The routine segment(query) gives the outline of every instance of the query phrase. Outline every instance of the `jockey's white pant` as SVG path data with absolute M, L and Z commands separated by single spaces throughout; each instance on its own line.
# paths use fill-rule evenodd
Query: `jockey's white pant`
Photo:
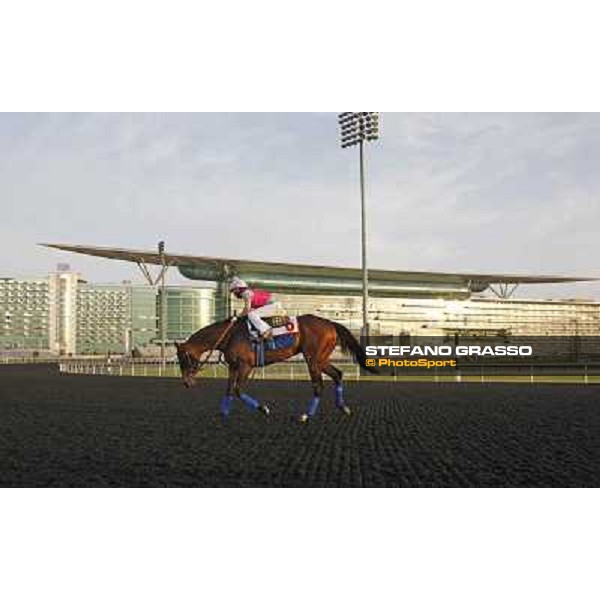
M 248 314 L 248 318 L 252 324 L 260 333 L 262 335 L 271 328 L 270 326 L 261 319 L 264 317 L 270 317 L 280 315 L 282 314 L 283 310 L 280 302 L 275 301 L 256 309 L 251 310 Z

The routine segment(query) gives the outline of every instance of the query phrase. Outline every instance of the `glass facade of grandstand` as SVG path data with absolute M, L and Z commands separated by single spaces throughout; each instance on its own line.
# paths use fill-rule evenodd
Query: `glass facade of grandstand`
M 38 279 L 0 279 L 0 351 L 7 353 L 31 352 L 70 355 L 157 354 L 162 315 L 160 290 L 152 286 L 129 283 L 102 285 L 85 282 L 78 273 L 60 272 Z M 461 294 L 424 285 L 418 294 L 412 282 L 404 291 L 397 290 L 394 297 L 371 297 L 369 307 L 371 330 L 374 335 L 396 336 L 417 335 L 494 335 L 595 336 L 600 334 L 600 303 L 589 301 L 560 301 L 492 298 L 483 294 Z M 239 303 L 231 301 L 226 281 L 213 283 L 198 282 L 193 286 L 168 286 L 166 290 L 167 342 L 182 340 L 198 329 L 241 308 Z M 300 293 L 288 287 L 270 286 L 290 314 L 312 313 L 340 322 L 358 335 L 362 323 L 362 298 L 354 291 L 349 295 L 328 290 L 317 294 L 318 284 L 308 292 Z
M 369 306 L 372 335 L 425 335 L 432 336 L 453 334 L 494 335 L 506 333 L 512 335 L 600 335 L 600 303 L 584 301 L 554 301 L 486 298 L 482 297 L 473 297 L 465 300 L 423 298 L 371 298 Z M 360 331 L 362 323 L 362 301 L 360 297 L 310 296 L 296 296 L 288 294 L 278 294 L 279 298 L 291 313 L 298 314 L 309 312 L 340 322 L 356 333 Z
M 215 298 L 214 289 L 186 287 L 167 287 L 166 292 L 167 326 L 167 340 L 171 342 L 185 340 L 194 332 L 214 321 L 215 311 Z

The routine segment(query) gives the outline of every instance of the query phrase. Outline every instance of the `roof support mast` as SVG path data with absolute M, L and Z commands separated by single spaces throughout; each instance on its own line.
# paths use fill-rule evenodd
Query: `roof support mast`
M 138 260 L 140 261 L 135 261 L 142 274 L 149 285 L 153 286 L 157 286 L 161 281 L 165 279 L 166 273 L 171 265 L 173 264 L 164 262 L 163 263 L 156 278 L 152 277 L 152 275 L 143 259 Z M 164 259 L 164 253 L 163 255 L 163 261 Z
M 167 318 L 166 303 L 166 292 L 165 288 L 166 278 L 166 274 L 172 263 L 166 261 L 165 252 L 164 254 L 165 244 L 163 240 L 158 243 L 158 254 L 160 258 L 160 268 L 157 276 L 154 278 L 142 257 L 135 261 L 142 274 L 149 285 L 155 287 L 160 286 L 160 355 L 163 374 L 166 366 L 166 322 Z
M 496 286 L 490 284 L 489 288 L 495 296 L 501 299 L 510 299 L 518 287 L 520 283 L 500 282 Z

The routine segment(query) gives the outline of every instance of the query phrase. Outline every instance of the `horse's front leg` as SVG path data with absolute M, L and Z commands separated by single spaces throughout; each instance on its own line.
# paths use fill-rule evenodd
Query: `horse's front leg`
M 221 414 L 225 417 L 229 416 L 232 407 L 234 396 L 234 391 L 236 387 L 236 383 L 238 378 L 238 370 L 237 366 L 229 365 L 229 369 L 227 390 L 225 396 L 221 399 L 220 410 Z

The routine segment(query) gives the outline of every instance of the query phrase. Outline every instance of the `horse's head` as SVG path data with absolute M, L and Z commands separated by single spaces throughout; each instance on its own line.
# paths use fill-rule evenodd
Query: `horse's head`
M 176 342 L 175 344 L 177 351 L 177 355 L 184 385 L 188 388 L 193 387 L 195 383 L 194 375 L 197 373 L 199 365 L 199 360 L 190 350 L 185 343 L 180 344 Z

